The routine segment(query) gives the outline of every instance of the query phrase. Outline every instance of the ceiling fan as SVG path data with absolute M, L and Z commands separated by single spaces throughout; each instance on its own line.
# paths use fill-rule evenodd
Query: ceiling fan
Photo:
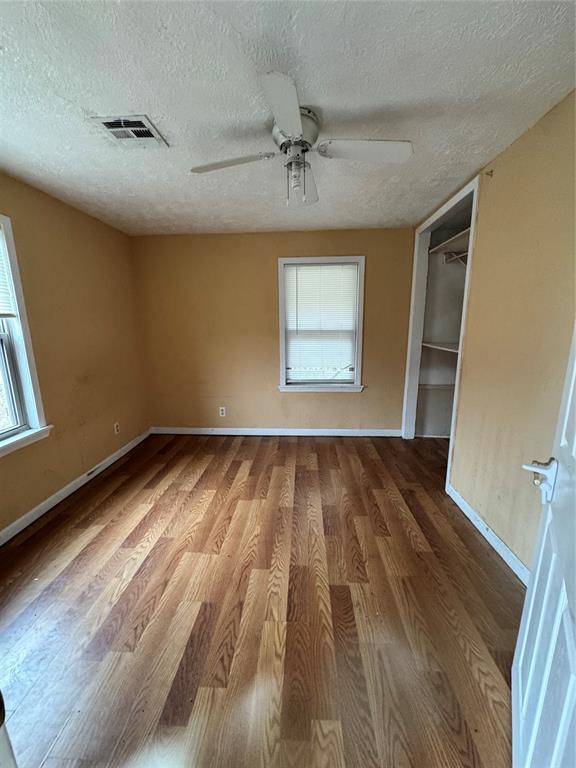
M 262 88 L 274 117 L 272 137 L 281 152 L 264 152 L 193 167 L 190 171 L 200 174 L 248 163 L 271 159 L 283 153 L 286 157 L 287 205 L 310 205 L 318 201 L 318 195 L 311 168 L 305 157 L 308 152 L 316 152 L 322 157 L 331 159 L 357 160 L 375 163 L 397 163 L 406 161 L 413 154 L 411 141 L 325 139 L 316 145 L 320 127 L 319 118 L 312 109 L 300 106 L 295 85 L 290 77 L 278 72 L 270 72 L 260 77 Z

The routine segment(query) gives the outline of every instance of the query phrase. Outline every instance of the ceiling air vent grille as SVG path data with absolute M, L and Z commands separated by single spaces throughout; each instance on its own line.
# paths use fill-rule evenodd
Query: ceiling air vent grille
M 126 117 L 97 117 L 93 118 L 106 132 L 109 136 L 126 147 L 159 145 L 168 146 L 166 141 L 147 116 L 143 115 L 135 115 Z

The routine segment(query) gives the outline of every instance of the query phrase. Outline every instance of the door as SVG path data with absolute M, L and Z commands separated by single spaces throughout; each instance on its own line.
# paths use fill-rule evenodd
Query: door
M 535 563 L 531 573 L 512 670 L 513 754 L 513 768 L 574 768 L 576 764 L 576 599 L 575 591 L 576 477 L 576 332 L 573 339 L 551 461 L 540 464 L 534 462 L 523 467 L 533 473 L 533 482 L 541 489 L 543 508 Z

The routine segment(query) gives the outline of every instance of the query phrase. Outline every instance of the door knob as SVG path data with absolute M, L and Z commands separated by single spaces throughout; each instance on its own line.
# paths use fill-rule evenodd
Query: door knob
M 523 464 L 522 468 L 533 473 L 533 484 L 539 488 L 541 492 L 542 504 L 551 503 L 553 498 L 554 490 L 558 469 L 558 461 L 552 457 L 546 462 L 540 462 L 533 460 L 531 464 Z

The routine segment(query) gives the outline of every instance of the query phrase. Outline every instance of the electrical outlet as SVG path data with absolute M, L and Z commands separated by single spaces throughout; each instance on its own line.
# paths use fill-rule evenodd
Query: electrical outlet
M 120 434 L 120 424 L 119 422 L 115 422 L 113 425 L 114 434 L 116 435 Z
M 226 407 L 224 406 L 220 406 L 219 409 L 219 416 L 222 417 L 226 417 Z

